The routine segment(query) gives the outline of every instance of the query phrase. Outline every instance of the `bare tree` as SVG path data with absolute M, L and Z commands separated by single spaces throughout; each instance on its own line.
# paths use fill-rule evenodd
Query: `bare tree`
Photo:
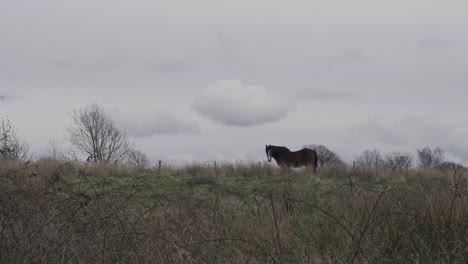
M 132 149 L 130 149 L 128 155 L 129 155 L 128 159 L 128 163 L 129 165 L 137 167 L 139 169 L 146 169 L 149 165 L 149 159 L 147 155 L 143 152 L 138 150 Z
M 17 129 L 8 118 L 2 118 L 0 125 L 0 160 L 8 160 L 6 159 L 14 160 L 25 160 L 28 156 L 29 148 L 27 144 L 19 139 L 17 135 Z
M 363 151 L 360 155 L 356 157 L 356 165 L 360 167 L 374 168 L 378 167 L 383 166 L 384 162 L 382 156 L 378 150 L 374 149 L 375 150 L 367 150 Z
M 82 109 L 73 111 L 71 115 L 72 121 L 72 125 L 66 129 L 68 134 L 67 139 L 75 148 L 78 151 L 88 156 L 92 161 L 102 163 L 108 163 L 112 162 L 116 164 L 124 162 L 128 160 L 128 156 L 130 145 L 125 133 L 117 128 L 111 119 L 100 106 L 94 104 Z
M 418 164 L 420 168 L 436 168 L 438 167 L 445 161 L 444 152 L 440 147 L 436 147 L 435 149 L 431 149 L 430 147 L 425 147 L 422 149 L 417 149 L 418 160 Z
M 315 150 L 317 152 L 318 158 L 318 164 L 320 168 L 322 168 L 328 165 L 344 164 L 342 163 L 344 163 L 341 159 L 336 153 L 325 146 L 324 145 L 314 144 L 310 144 L 312 145 L 307 145 L 303 146 L 303 147 Z
M 396 152 L 385 155 L 384 164 L 385 167 L 395 172 L 401 172 L 408 169 L 412 165 L 413 157 L 412 155 L 408 153 L 403 153 Z

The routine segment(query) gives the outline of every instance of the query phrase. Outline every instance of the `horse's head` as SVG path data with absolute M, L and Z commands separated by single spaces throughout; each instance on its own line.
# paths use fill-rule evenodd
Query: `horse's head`
M 270 145 L 266 145 L 265 151 L 267 156 L 268 162 L 271 162 L 272 158 L 271 154 L 272 150 L 272 146 Z

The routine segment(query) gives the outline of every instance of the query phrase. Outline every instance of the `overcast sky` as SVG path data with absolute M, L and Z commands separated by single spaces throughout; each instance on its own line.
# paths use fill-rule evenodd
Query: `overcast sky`
M 454 0 L 441 1 L 407 0 L 377 1 L 373 0 L 335 1 L 289 0 L 203 0 L 191 1 L 165 0 L 0 0 L 0 93 L 7 97 L 0 105 L 0 116 L 8 116 L 36 154 L 53 139 L 66 148 L 65 127 L 70 124 L 69 112 L 97 102 L 105 109 L 136 145 L 152 159 L 199 161 L 215 159 L 265 159 L 264 144 L 283 145 L 295 150 L 306 144 L 323 144 L 334 150 L 348 162 L 365 149 L 376 148 L 384 152 L 401 151 L 412 152 L 426 145 L 443 147 L 451 160 L 468 164 L 468 1 Z

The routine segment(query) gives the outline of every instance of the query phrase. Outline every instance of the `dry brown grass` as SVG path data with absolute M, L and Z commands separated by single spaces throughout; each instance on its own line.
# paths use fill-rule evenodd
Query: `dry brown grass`
M 103 166 L 88 166 L 74 162 L 67 163 L 49 160 L 31 164 L 0 162 L 0 263 L 465 263 L 468 258 L 468 197 L 466 177 L 462 171 L 445 173 L 434 171 L 411 170 L 401 174 L 393 174 L 387 171 L 364 170 L 341 167 L 329 168 L 312 177 L 302 170 L 288 171 L 259 164 L 221 164 L 217 166 L 198 165 L 141 172 L 130 168 Z

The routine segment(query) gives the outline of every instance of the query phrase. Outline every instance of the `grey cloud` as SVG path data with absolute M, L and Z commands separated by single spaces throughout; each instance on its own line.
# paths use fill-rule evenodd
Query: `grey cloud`
M 456 42 L 448 38 L 441 35 L 428 35 L 423 37 L 416 41 L 416 46 L 422 50 L 430 51 L 434 51 L 447 49 L 451 47 L 452 46 L 456 45 Z
M 242 153 L 262 137 L 269 137 L 271 143 L 291 140 L 298 144 L 327 142 L 347 149 L 350 158 L 363 147 L 409 151 L 427 144 L 440 145 L 454 155 L 464 157 L 464 146 L 468 145 L 461 134 L 448 133 L 456 126 L 423 118 L 404 118 L 409 115 L 421 113 L 436 116 L 443 120 L 464 120 L 467 111 L 468 83 L 467 67 L 468 55 L 467 15 L 468 1 L 440 2 L 429 5 L 421 1 L 317 1 L 217 1 L 213 0 L 185 1 L 181 9 L 181 1 L 137 1 L 85 0 L 75 1 L 49 0 L 32 1 L 3 1 L 0 10 L 0 87 L 17 94 L 7 94 L 6 100 L 0 102 L 0 115 L 9 115 L 32 142 L 47 142 L 49 136 L 60 137 L 67 118 L 60 115 L 80 105 L 105 101 L 122 109 L 147 108 L 127 118 L 126 129 L 139 136 L 135 142 L 145 142 L 146 151 L 158 151 L 159 146 L 166 145 L 165 152 L 175 156 L 233 152 Z M 230 88 L 198 90 L 211 82 L 235 77 L 248 83 L 259 83 L 265 88 L 253 88 L 242 83 Z M 199 113 L 174 111 L 168 105 L 191 105 Z M 171 137 L 143 137 L 151 134 L 195 133 Z M 379 114 L 387 118 L 364 122 L 363 117 Z M 33 125 L 38 116 L 43 117 L 40 134 Z M 167 111 L 155 112 L 153 106 L 167 107 Z M 251 126 L 247 129 L 233 129 L 229 126 Z M 198 134 L 197 118 L 204 133 Z M 202 116 L 215 121 L 207 122 Z M 226 138 L 237 139 L 226 142 Z
M 351 132 L 350 136 L 356 140 L 377 143 L 389 146 L 393 146 L 424 145 L 438 145 L 443 142 L 440 141 L 448 131 L 441 126 L 438 121 L 425 118 L 408 117 L 398 120 L 393 120 L 381 117 L 371 117 L 364 123 L 351 129 Z
M 345 99 L 349 99 L 358 96 L 357 92 L 336 89 L 330 88 L 306 88 L 300 90 L 294 94 L 293 99 L 300 101 L 333 101 Z
M 468 165 L 468 139 L 465 127 L 460 128 L 459 124 L 447 122 L 432 118 L 426 117 L 407 117 L 397 120 L 391 120 L 383 118 L 371 118 L 365 123 L 351 130 L 348 140 L 356 144 L 365 144 L 377 146 L 387 149 L 395 150 L 414 151 L 418 148 L 426 146 L 439 146 L 445 150 L 449 157 Z
M 458 162 L 464 164 L 464 165 L 468 165 L 468 149 L 463 147 L 464 146 L 450 144 L 452 145 L 444 146 L 444 150 L 449 159 L 452 161 Z
M 16 101 L 21 100 L 22 96 L 20 95 L 16 92 L 8 89 L 4 89 L 0 88 L 0 101 L 2 101 L 6 103 L 8 102 L 12 102 Z
M 210 119 L 223 124 L 231 126 L 248 127 L 277 121 L 285 117 L 294 109 L 294 105 L 291 104 L 278 95 L 275 94 L 260 86 L 246 85 L 237 80 L 224 80 L 217 82 L 213 85 L 205 89 L 201 95 L 194 102 L 193 107 L 197 112 Z
M 338 57 L 337 59 L 344 62 L 351 63 L 356 63 L 367 62 L 369 59 L 367 55 L 363 52 L 359 50 L 353 49 L 347 49 L 349 50 L 344 50 Z
M 389 124 L 389 123 L 379 118 L 373 118 L 369 119 L 367 124 L 357 129 L 356 134 L 361 135 L 368 136 L 379 142 L 390 145 L 404 145 L 408 143 L 406 138 L 404 134 L 402 134 L 403 131 L 393 124 Z
M 316 55 L 321 64 L 337 66 L 339 67 L 352 65 L 358 68 L 358 65 L 353 64 L 362 64 L 366 63 L 370 61 L 370 57 L 363 51 L 359 49 L 347 48 L 349 49 L 341 49 L 338 47 L 333 47 L 335 48 L 330 47 L 332 49 L 323 54 Z
M 192 66 L 188 59 L 180 58 L 140 58 L 137 56 L 132 58 L 130 57 L 123 57 L 116 55 L 115 56 L 87 58 L 69 58 L 53 60 L 49 63 L 53 68 L 75 71 L 84 71 L 88 72 L 97 71 L 109 71 L 135 69 L 140 69 L 162 73 L 179 72 L 190 69 Z
M 226 68 L 231 68 L 240 70 L 242 72 L 246 72 L 250 73 L 255 71 L 255 67 L 249 61 L 244 58 L 241 45 L 240 46 L 239 40 L 229 35 L 219 28 L 215 28 L 212 34 L 214 40 L 218 58 L 222 66 Z
M 212 35 L 217 46 L 221 62 L 225 64 L 226 65 L 230 65 L 238 63 L 239 59 L 239 47 L 237 41 L 224 33 L 219 29 L 215 29 Z
M 167 135 L 190 134 L 195 134 L 200 132 L 200 128 L 198 122 L 188 117 L 183 116 L 181 113 L 177 114 L 169 111 L 162 111 L 152 116 L 144 116 L 137 114 L 125 117 L 121 116 L 117 118 L 118 122 L 130 136 L 141 137 L 149 137 L 155 135 Z

